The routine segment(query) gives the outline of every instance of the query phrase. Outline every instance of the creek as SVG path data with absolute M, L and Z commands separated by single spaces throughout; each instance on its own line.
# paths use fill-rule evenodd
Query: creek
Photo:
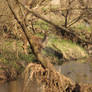
M 74 81 L 78 83 L 85 83 L 92 84 L 92 62 L 80 62 L 70 61 L 72 62 L 68 62 L 61 65 L 63 66 L 59 65 L 55 66 L 56 68 L 56 70 L 59 70 L 57 71 L 63 74 L 67 77 L 68 77 Z
M 79 83 L 79 82 L 83 83 L 87 83 L 92 84 L 92 62 L 80 62 L 70 61 L 72 62 L 68 62 L 61 65 L 55 65 L 56 70 L 61 73 L 70 78 L 76 82 Z M 4 83 L 0 83 L 0 92 L 23 92 L 23 80 L 19 79 L 17 80 Z M 31 90 L 31 92 L 41 92 L 40 88 L 36 86 L 38 85 L 36 83 L 32 83 L 33 86 L 31 88 L 30 86 Z M 30 92 L 30 91 L 26 91 L 29 92 Z
M 22 91 L 23 87 L 23 81 L 20 79 L 12 81 L 9 82 L 3 83 L 0 84 L 0 92 L 24 92 Z

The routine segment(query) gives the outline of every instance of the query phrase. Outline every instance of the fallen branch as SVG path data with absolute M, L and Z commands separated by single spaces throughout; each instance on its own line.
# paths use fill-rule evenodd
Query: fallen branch
M 25 24 L 20 21 L 15 13 L 12 8 L 9 2 L 9 0 L 6 0 L 9 8 L 11 11 L 18 24 L 21 26 L 22 30 L 28 41 L 31 49 L 32 49 L 33 54 L 36 56 L 36 55 L 30 41 L 26 31 L 27 31 L 27 27 L 26 29 Z
M 17 22 L 21 27 L 24 34 L 29 43 L 31 49 L 33 53 L 37 59 L 39 62 L 40 60 L 41 65 L 45 68 L 49 68 L 51 70 L 55 70 L 53 66 L 50 62 L 50 60 L 42 55 L 41 50 L 42 48 L 39 48 L 42 46 L 37 46 L 39 47 L 35 46 L 35 42 L 32 41 L 32 38 L 30 42 L 28 35 L 27 34 L 27 29 L 24 22 L 22 21 L 23 22 L 20 21 L 15 13 L 12 8 L 9 1 L 10 0 L 6 0 L 9 7 L 13 15 Z M 40 51 L 38 50 L 40 49 Z
M 83 14 L 80 14 L 77 18 L 73 19 L 68 25 L 67 27 L 69 27 L 78 22 L 83 16 Z
M 81 43 L 83 47 L 84 43 L 87 44 L 92 44 L 92 42 L 85 40 L 79 37 L 80 36 L 76 34 L 72 32 L 71 33 L 71 29 L 63 27 L 64 26 L 60 26 L 54 23 L 49 20 L 48 20 L 39 14 L 30 9 L 26 6 L 24 5 L 19 1 L 18 1 L 20 5 L 24 7 L 29 13 L 31 13 L 36 17 L 48 23 L 56 28 L 63 36 L 66 35 L 68 36 L 66 37 L 70 37 L 70 40 L 73 40 L 75 38 L 78 40 L 74 41 L 79 44 Z M 80 19 L 80 15 L 78 18 L 74 23 Z
M 31 90 L 33 89 L 32 85 L 33 86 L 37 88 L 33 90 L 36 90 L 33 92 L 37 92 L 36 89 L 38 88 L 40 89 L 41 87 L 41 90 L 39 91 L 44 92 L 73 92 L 73 90 L 75 87 L 75 83 L 70 79 L 61 74 L 58 73 L 60 72 L 51 71 L 48 69 L 43 69 L 43 67 L 39 64 L 34 64 L 30 63 L 26 68 L 24 73 L 25 77 L 25 84 L 23 92 L 26 92 L 28 89 Z M 38 85 L 38 86 L 36 85 L 37 83 Z

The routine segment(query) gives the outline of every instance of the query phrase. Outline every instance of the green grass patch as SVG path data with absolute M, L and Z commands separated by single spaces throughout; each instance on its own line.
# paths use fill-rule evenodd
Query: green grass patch
M 82 23 L 78 24 L 78 25 L 74 27 L 74 29 L 79 30 L 90 32 L 91 32 L 91 28 L 92 30 L 91 26 L 86 26 L 85 24 Z
M 52 37 L 48 39 L 50 39 L 48 43 L 48 46 L 53 48 L 56 49 L 52 46 L 54 45 L 61 51 L 66 58 L 71 58 L 69 57 L 75 58 L 79 58 L 83 57 L 88 56 L 88 55 L 85 50 L 85 49 L 75 43 L 74 43 L 70 40 L 59 39 L 58 37 L 54 36 L 53 37 L 49 36 Z
M 28 63 L 33 62 L 35 58 L 36 57 L 32 54 L 27 55 L 23 54 L 20 54 L 19 58 L 22 60 L 26 61 Z
M 4 40 L 2 46 L 0 46 L 0 50 L 2 50 L 2 53 L 0 55 L 0 62 L 4 64 L 6 66 L 12 67 L 18 71 L 19 69 L 20 71 L 22 67 L 15 62 L 25 63 L 23 62 L 29 63 L 33 61 L 34 59 L 34 58 L 33 54 L 26 55 L 23 53 L 22 44 L 23 44 L 22 41 L 18 40 L 16 40 L 18 53 L 18 57 L 17 58 L 17 53 L 15 49 L 14 51 L 14 44 L 15 40 L 13 39 L 6 39 L 8 40 Z
M 34 35 L 41 38 L 45 37 L 44 36 L 44 34 L 42 33 L 38 33 Z
M 48 8 L 46 7 L 42 7 L 42 11 L 44 12 L 48 11 Z
M 36 21 L 34 26 L 35 28 L 39 28 L 43 30 L 48 30 L 49 28 L 49 24 L 46 22 L 42 20 L 37 20 L 39 21 Z

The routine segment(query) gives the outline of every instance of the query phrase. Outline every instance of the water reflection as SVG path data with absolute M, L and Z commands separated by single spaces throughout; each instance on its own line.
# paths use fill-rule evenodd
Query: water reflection
M 66 63 L 61 66 L 59 65 L 60 66 L 56 66 L 56 70 L 57 70 L 61 73 L 62 73 L 66 76 L 70 78 L 76 82 L 87 83 L 92 84 L 92 70 L 91 72 L 92 68 L 92 63 L 90 62 L 81 63 L 83 62 L 76 62 L 72 61 L 67 63 Z
M 42 92 L 42 90 L 43 86 L 37 83 L 35 80 L 31 81 L 30 80 L 31 84 L 27 85 L 27 86 L 25 90 L 25 91 L 24 90 L 24 85 L 23 80 L 19 79 L 18 80 L 12 81 L 5 83 L 0 84 L 0 92 L 35 92 Z
M 11 92 L 22 92 L 21 88 L 21 84 L 23 84 L 18 81 L 12 81 L 8 83 L 8 91 Z
M 69 62 L 61 65 L 54 66 L 56 67 L 56 71 L 57 70 L 61 73 L 68 77 L 77 82 L 86 83 L 92 84 L 92 63 L 88 62 L 84 63 L 76 62 L 71 61 L 73 62 Z M 0 92 L 23 92 L 23 88 L 24 84 L 23 85 L 23 80 L 19 79 L 18 80 L 9 82 L 2 84 L 0 82 Z M 36 81 L 31 81 L 31 85 L 28 85 L 28 86 L 25 92 L 42 92 L 43 88 L 43 85 L 39 85 L 39 82 L 38 85 Z
M 0 84 L 0 92 L 23 92 L 22 87 L 23 89 L 23 81 L 21 80 L 18 80 L 9 82 L 2 84 L 4 83 Z

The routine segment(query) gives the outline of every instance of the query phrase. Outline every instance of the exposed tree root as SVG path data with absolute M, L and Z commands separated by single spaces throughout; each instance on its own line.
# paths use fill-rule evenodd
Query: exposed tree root
M 24 75 L 25 73 L 25 83 L 24 92 L 26 92 L 27 89 L 28 91 L 28 86 L 34 85 L 32 83 L 33 79 L 35 81 L 40 85 L 41 85 L 41 92 L 72 92 L 72 91 L 74 88 L 75 83 L 71 80 L 70 79 L 65 77 L 64 75 L 60 75 L 59 73 L 52 70 L 46 69 L 48 68 L 44 69 L 40 64 L 29 64 L 27 68 L 26 69 Z
M 60 74 L 57 72 L 47 69 L 48 68 L 44 69 L 40 64 L 34 64 L 33 63 L 29 64 L 26 68 L 24 73 L 25 75 L 25 82 L 24 91 L 22 92 L 26 92 L 27 90 L 31 90 L 34 88 L 31 86 L 35 85 L 33 86 L 39 87 L 37 88 L 41 90 L 40 91 L 36 90 L 36 92 L 92 92 L 92 85 L 86 84 L 78 84 L 73 81 L 70 79 L 61 74 Z M 37 83 L 38 85 L 38 86 L 36 85 Z

